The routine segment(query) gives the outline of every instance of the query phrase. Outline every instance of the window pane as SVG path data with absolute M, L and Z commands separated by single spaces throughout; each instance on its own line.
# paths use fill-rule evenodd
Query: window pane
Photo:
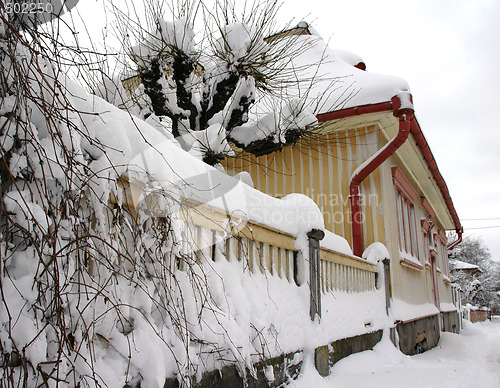
M 418 249 L 417 240 L 416 225 L 415 214 L 413 205 L 409 205 L 410 223 L 410 230 L 412 250 L 411 251 L 413 255 L 413 256 L 418 257 Z
M 424 243 L 424 257 L 426 262 L 430 262 L 429 257 L 430 249 L 428 237 L 428 233 L 426 233 L 423 229 Z
M 407 253 L 411 253 L 411 244 L 410 235 L 411 237 L 410 228 L 410 219 L 408 202 L 404 199 L 403 200 L 403 210 L 404 208 L 403 215 L 404 224 L 405 244 L 405 249 Z
M 399 240 L 400 250 L 405 250 L 404 237 L 404 232 L 402 216 L 402 198 L 400 193 L 396 191 L 397 201 L 397 208 L 398 226 Z

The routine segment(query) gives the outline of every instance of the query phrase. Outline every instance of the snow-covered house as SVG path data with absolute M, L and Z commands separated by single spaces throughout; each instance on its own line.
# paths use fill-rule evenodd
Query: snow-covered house
M 322 39 L 301 25 L 299 43 L 310 42 L 310 48 L 293 61 L 297 70 L 307 68 L 316 80 L 312 88 L 297 94 L 307 96 L 302 100 L 316 109 L 319 129 L 306 135 L 294 146 L 285 147 L 279 152 L 256 156 L 243 152 L 228 160 L 226 166 L 229 172 L 249 172 L 257 189 L 277 198 L 293 193 L 303 193 L 315 201 L 324 216 L 326 229 L 345 238 L 352 246 L 354 257 L 363 257 L 366 248 L 376 241 L 384 244 L 388 251 L 388 266 L 389 312 L 396 326 L 401 350 L 410 354 L 438 343 L 440 330 L 457 331 L 459 327 L 457 310 L 453 304 L 447 250 L 451 245 L 445 232 L 456 231 L 456 239 L 461 239 L 462 227 L 447 187 L 416 118 L 409 86 L 404 80 L 394 77 L 370 73 L 361 58 L 348 52 L 330 49 Z M 322 268 L 323 281 L 327 281 L 328 269 Z
M 483 271 L 478 265 L 472 264 L 456 259 L 450 259 L 450 270 L 451 272 L 450 277 L 457 290 L 462 306 L 471 303 L 475 304 L 473 300 L 478 292 L 482 287 L 480 279 L 480 276 Z
M 482 272 L 481 268 L 478 265 L 472 264 L 462 261 L 455 259 L 451 259 L 450 262 L 451 271 L 454 272 L 464 274 L 470 280 L 481 272 Z

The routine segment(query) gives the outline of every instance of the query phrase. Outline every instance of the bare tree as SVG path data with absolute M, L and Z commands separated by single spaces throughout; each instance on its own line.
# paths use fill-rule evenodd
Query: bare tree
M 294 59 L 310 46 L 311 42 L 299 42 L 293 34 L 278 34 L 290 25 L 276 31 L 276 17 L 280 3 L 276 0 L 248 3 L 240 7 L 228 1 L 215 1 L 212 9 L 200 1 L 185 0 L 174 2 L 147 0 L 145 4 L 145 17 L 141 18 L 130 4 L 125 10 L 116 6 L 113 11 L 117 18 L 117 31 L 129 61 L 124 67 L 137 74 L 127 88 L 135 93 L 136 106 L 141 108 L 140 116 L 147 119 L 152 116 L 170 131 L 186 150 L 198 156 L 208 164 L 214 165 L 233 152 L 228 142 L 257 155 L 267 154 L 296 142 L 305 130 L 310 129 L 316 124 L 316 119 L 306 104 L 308 90 L 314 79 L 292 63 Z
M 490 306 L 490 304 L 497 304 L 499 298 L 497 293 L 500 291 L 500 264 L 492 259 L 491 255 L 488 249 L 480 238 L 468 237 L 450 252 L 451 266 L 453 280 L 459 284 L 467 300 L 474 304 L 481 306 Z M 463 262 L 477 266 L 479 268 L 473 276 L 462 270 L 458 261 Z
M 221 348 L 199 336 L 203 330 L 216 332 L 230 340 L 223 324 L 209 330 L 210 322 L 217 324 L 222 314 L 211 293 L 203 266 L 196 259 L 182 251 L 178 225 L 182 222 L 167 210 L 178 205 L 169 193 L 157 188 L 154 203 L 142 201 L 132 208 L 124 196 L 128 183 L 123 174 L 127 166 L 120 162 L 124 153 L 119 144 L 103 137 L 111 107 L 91 96 L 67 77 L 68 67 L 82 65 L 84 56 L 99 57 L 99 53 L 86 51 L 73 41 L 65 44 L 60 30 L 68 27 L 59 19 L 43 25 L 25 23 L 0 5 L 0 296 L 0 348 L 3 368 L 0 374 L 1 387 L 70 386 L 139 386 L 144 379 L 158 377 L 141 375 L 140 365 L 149 349 L 154 348 L 154 357 L 166 360 L 164 374 L 173 366 L 178 379 L 188 385 L 197 368 L 193 361 L 200 354 L 207 354 L 216 359 L 242 361 L 236 347 Z M 144 128 L 129 115 L 110 112 L 140 141 L 148 146 Z

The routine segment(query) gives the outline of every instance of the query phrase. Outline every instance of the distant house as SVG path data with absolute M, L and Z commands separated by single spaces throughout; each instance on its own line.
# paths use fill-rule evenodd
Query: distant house
M 455 283 L 461 295 L 461 301 L 463 305 L 470 303 L 474 304 L 473 299 L 482 286 L 479 277 L 483 271 L 478 265 L 472 264 L 458 260 L 452 259 L 450 262 L 451 279 L 454 285 Z
M 366 248 L 376 241 L 385 244 L 389 253 L 388 288 L 390 292 L 389 306 L 398 334 L 400 349 L 409 355 L 437 344 L 441 331 L 459 331 L 459 316 L 453 301 L 447 250 L 461 240 L 462 227 L 447 187 L 415 115 L 409 86 L 405 81 L 398 78 L 369 73 L 362 59 L 350 53 L 330 49 L 325 42 L 302 25 L 299 32 L 299 44 L 310 42 L 310 47 L 295 60 L 297 68 L 309 66 L 317 79 L 306 100 L 317 108 L 319 129 L 303 137 L 297 144 L 266 155 L 256 156 L 243 152 L 227 161 L 226 166 L 229 173 L 249 172 L 256 188 L 270 195 L 278 198 L 291 193 L 302 193 L 314 200 L 324 216 L 326 229 L 343 237 L 350 243 L 355 257 L 362 257 Z M 455 241 L 450 243 L 447 238 L 446 231 L 456 231 Z M 282 39 L 288 39 L 285 33 Z
M 454 259 L 453 259 L 449 262 L 452 273 L 461 274 L 465 275 L 469 280 L 471 280 L 482 272 L 481 268 L 477 265 L 472 264 L 458 260 Z

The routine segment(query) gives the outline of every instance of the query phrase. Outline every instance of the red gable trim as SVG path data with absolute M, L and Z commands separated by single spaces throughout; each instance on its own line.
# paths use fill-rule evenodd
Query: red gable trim
M 439 170 L 429 146 L 422 132 L 419 124 L 415 118 L 412 123 L 411 130 L 414 136 L 418 146 L 422 152 L 427 163 L 440 189 L 446 204 L 450 212 L 457 231 L 461 236 L 463 229 L 449 192 L 448 188 L 444 179 Z
M 393 109 L 392 102 L 382 102 L 384 103 L 373 104 L 360 106 L 349 108 L 318 114 L 317 117 L 319 123 L 353 116 L 379 112 L 388 111 L 392 112 Z

